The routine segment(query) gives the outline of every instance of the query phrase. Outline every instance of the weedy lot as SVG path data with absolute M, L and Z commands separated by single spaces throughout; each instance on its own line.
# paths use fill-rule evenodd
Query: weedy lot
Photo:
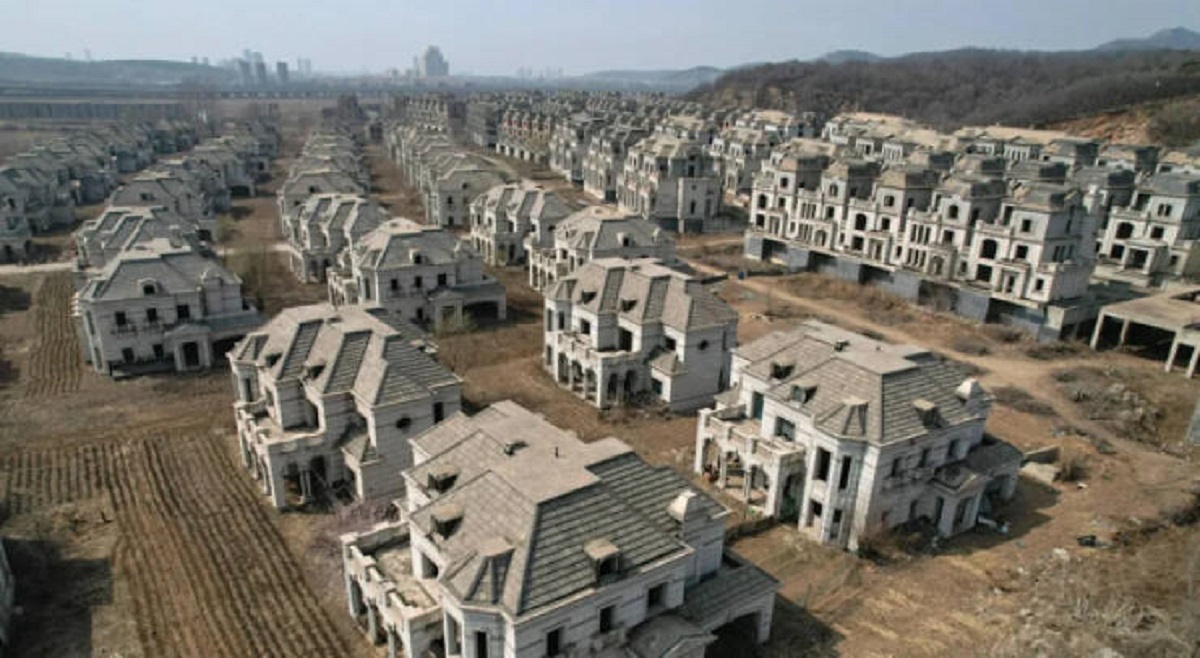
M 1005 516 L 1012 522 L 1008 536 L 981 531 L 931 549 L 897 541 L 870 560 L 819 546 L 778 525 L 734 541 L 734 547 L 780 579 L 782 586 L 770 655 L 1029 655 L 1041 646 L 1051 655 L 1091 654 L 1106 646 L 1128 655 L 1179 655 L 1198 632 L 1193 562 L 1200 549 L 1195 519 L 1195 452 L 1179 441 L 1200 386 L 1130 353 L 1094 354 L 1071 344 L 1041 348 L 1005 331 L 979 327 L 829 280 L 803 275 L 719 282 L 715 289 L 741 314 L 741 342 L 816 317 L 894 340 L 921 344 L 973 365 L 986 387 L 1002 392 L 987 429 L 1024 449 L 1058 444 L 1079 465 L 1077 481 L 1043 485 L 1025 479 Z M 69 316 L 72 292 L 69 273 L 0 277 L 0 530 L 18 576 L 24 615 L 19 622 L 14 655 L 374 655 L 343 610 L 336 535 L 377 519 L 373 509 L 311 510 L 280 515 L 269 509 L 235 456 L 231 382 L 225 371 L 114 382 L 93 373 L 81 362 Z M 442 360 L 462 376 L 470 408 L 510 397 L 589 440 L 612 434 L 626 440 L 650 461 L 689 472 L 696 419 L 647 409 L 599 412 L 556 386 L 540 366 L 541 297 L 526 286 L 523 271 L 493 271 L 508 289 L 511 320 L 470 333 L 437 336 Z M 267 311 L 323 298 L 322 287 L 296 284 L 274 246 L 280 237 L 272 199 L 265 196 L 240 202 L 222 248 Z M 739 266 L 736 235 L 688 240 L 680 249 L 696 269 L 726 272 Z M 379 198 L 418 219 L 421 201 L 373 146 L 368 150 Z M 300 141 L 292 139 L 274 174 L 281 176 Z M 1076 538 L 1094 534 L 1107 548 L 1080 547 Z

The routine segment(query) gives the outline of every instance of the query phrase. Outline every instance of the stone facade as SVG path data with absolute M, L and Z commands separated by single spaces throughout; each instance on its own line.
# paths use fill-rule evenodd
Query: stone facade
M 856 549 L 866 537 L 918 519 L 928 520 L 940 535 L 953 535 L 974 527 L 980 518 L 992 518 L 997 505 L 1013 496 L 1023 455 L 1016 449 L 983 433 L 992 398 L 959 366 L 918 348 L 884 343 L 812 320 L 799 329 L 772 333 L 735 350 L 730 390 L 718 397 L 716 407 L 701 411 L 697 429 L 695 470 L 765 514 L 798 523 L 802 532 L 821 542 Z
M 383 308 L 411 322 L 429 325 L 436 329 L 462 327 L 469 316 L 473 321 L 502 320 L 506 317 L 506 300 L 504 288 L 493 278 L 484 274 L 482 258 L 468 243 L 439 228 L 424 226 L 403 218 L 388 221 L 366 235 L 351 248 L 343 251 L 336 270 L 331 272 L 329 278 L 330 299 L 337 305 L 358 304 Z
M 415 327 L 381 312 L 319 305 L 289 308 L 234 346 L 229 355 L 236 392 L 235 410 L 241 459 L 277 509 L 305 503 L 323 491 L 343 492 L 358 500 L 385 500 L 404 492 L 399 473 L 414 464 L 409 439 L 459 411 L 461 381 L 432 358 L 435 349 Z
M 117 377 L 160 371 L 187 371 L 211 368 L 218 360 L 223 348 L 262 323 L 260 313 L 243 298 L 241 280 L 222 265 L 211 252 L 166 238 L 155 238 L 128 246 L 87 279 L 76 298 L 74 316 L 84 359 L 98 372 Z
M 736 343 L 737 313 L 696 280 L 650 259 L 635 260 L 604 258 L 589 262 L 546 288 L 543 365 L 558 383 L 600 408 L 645 397 L 664 403 L 673 409 L 693 409 L 707 404 L 729 383 L 730 353 Z
M 651 467 L 615 437 L 587 444 L 514 403 L 500 401 L 473 417 L 457 416 L 413 439 L 415 465 L 404 474 L 407 495 L 399 507 L 401 519 L 342 537 L 343 562 L 349 614 L 360 623 L 372 644 L 386 643 L 389 656 L 447 655 L 469 658 L 536 656 L 702 656 L 720 626 L 743 619 L 755 643 L 768 640 L 777 582 L 724 548 L 724 522 L 729 512 L 668 469 Z
M 620 212 L 609 206 L 592 206 L 575 212 L 563 219 L 550 231 L 532 232 L 527 236 L 525 248 L 529 265 L 529 284 L 540 291 L 592 259 L 609 257 L 630 258 L 651 258 L 670 263 L 675 261 L 675 247 L 673 239 L 665 232 L 638 216 Z
M 500 266 L 521 264 L 527 260 L 526 237 L 532 235 L 537 236 L 531 241 L 539 244 L 547 240 L 557 224 L 570 213 L 570 206 L 556 193 L 545 189 L 529 181 L 498 186 L 476 198 L 471 207 L 471 243 L 487 264 Z

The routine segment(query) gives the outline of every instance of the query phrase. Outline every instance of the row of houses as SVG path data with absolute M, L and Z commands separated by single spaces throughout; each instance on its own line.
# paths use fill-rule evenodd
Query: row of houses
M 124 123 L 78 131 L 39 143 L 29 150 L 11 157 L 0 168 L 0 263 L 28 259 L 33 256 L 32 235 L 75 224 L 75 206 L 103 202 L 116 187 L 118 176 L 146 168 L 159 157 L 192 148 L 198 138 L 195 126 L 186 122 L 164 120 L 157 123 Z
M 209 245 L 215 214 L 226 210 L 234 187 L 247 194 L 269 174 L 269 161 L 278 150 L 278 134 L 272 125 L 256 122 L 237 126 L 222 137 L 206 139 L 189 152 L 161 162 L 126 182 L 112 194 L 109 205 L 96 219 L 88 221 L 75 233 L 78 257 L 75 273 L 77 291 L 72 308 L 82 357 L 97 371 L 117 378 L 169 369 L 178 372 L 211 368 L 240 337 L 263 322 L 258 310 L 244 298 L 241 279 L 222 264 Z
M 494 265 L 526 265 L 533 285 L 545 293 L 543 366 L 557 383 L 600 408 L 648 400 L 682 410 L 716 406 L 702 413 L 698 428 L 696 471 L 766 514 L 794 521 L 819 540 L 855 549 L 862 537 L 925 518 L 943 535 L 955 534 L 973 526 L 1013 494 L 1021 458 L 1017 450 L 983 434 L 991 399 L 960 367 L 916 348 L 889 345 L 818 323 L 738 349 L 736 340 L 737 314 L 674 263 L 673 245 L 654 224 L 611 207 L 594 206 L 566 215 L 560 199 L 533 183 L 499 186 L 477 200 L 470 237 Z M 766 394 L 776 381 L 800 381 L 810 404 L 818 402 L 821 416 L 838 406 L 857 426 L 822 425 L 810 417 L 772 409 Z M 902 459 L 895 474 L 879 465 L 895 461 L 890 451 L 872 452 L 902 440 L 939 456 L 919 458 L 910 470 Z M 884 395 L 890 403 L 908 404 L 912 414 L 927 413 L 928 423 L 903 429 L 898 420 L 910 421 L 907 411 L 886 419 L 897 431 L 881 432 Z M 872 372 L 881 388 L 847 392 L 839 377 Z M 566 256 L 546 273 L 539 265 L 537 243 L 555 243 L 553 257 Z M 820 144 L 803 133 L 814 129 L 793 122 L 791 144 Z M 678 119 L 675 134 L 686 136 L 705 129 L 703 122 Z M 838 493 L 818 487 L 829 477 L 828 464 L 840 465 Z M 832 376 L 817 366 L 832 359 L 845 362 Z M 971 471 L 970 486 L 960 490 L 954 477 Z M 935 382 L 923 390 L 894 382 Z M 758 119 L 784 122 L 790 118 L 763 113 Z M 868 461 L 874 470 L 864 474 L 856 459 Z M 523 252 L 514 245 L 523 235 L 527 244 Z M 836 397 L 816 396 L 817 385 Z M 761 363 L 764 354 L 776 360 L 774 365 Z M 814 360 L 796 364 L 797 355 Z M 771 450 L 759 448 L 776 441 Z
M 1187 165 L 1176 165 L 1167 171 L 1149 167 L 1144 151 L 1038 131 L 961 131 L 950 136 L 901 123 L 851 122 L 843 118 L 828 125 L 824 140 L 796 138 L 778 146 L 756 176 L 748 203 L 747 257 L 778 262 L 790 268 L 824 271 L 862 283 L 876 283 L 910 300 L 945 297 L 957 313 L 981 321 L 1003 321 L 1025 329 L 1044 340 L 1071 336 L 1094 320 L 1102 301 L 1093 293 L 1093 280 L 1105 279 L 1144 289 L 1190 278 L 1200 272 L 1200 254 L 1192 255 L 1200 228 L 1200 177 Z
M 293 272 L 301 282 L 325 282 L 327 272 L 342 249 L 353 239 L 359 237 L 383 221 L 384 210 L 366 198 L 370 190 L 370 174 L 365 164 L 358 138 L 347 127 L 336 124 L 327 124 L 310 131 L 300 153 L 277 191 L 277 202 L 282 232 L 290 248 L 290 264 Z
M 303 150 L 310 155 L 297 162 L 316 162 L 316 169 L 294 168 L 279 195 L 284 234 L 290 250 L 293 271 L 302 282 L 326 282 L 331 303 L 338 305 L 361 305 L 385 310 L 411 322 L 438 330 L 488 319 L 503 319 L 507 311 L 504 289 L 496 280 L 484 274 L 482 260 L 470 245 L 436 225 L 422 225 L 406 218 L 395 217 L 356 184 L 350 185 L 350 178 L 370 179 L 365 171 L 338 177 L 330 174 L 334 169 L 315 159 L 314 152 L 325 153 L 329 162 L 361 163 L 361 149 L 350 135 L 341 131 L 318 130 L 310 135 Z M 301 201 L 306 188 L 313 191 Z
M 469 223 L 471 204 L 476 197 L 495 186 L 512 180 L 512 174 L 487 157 L 470 151 L 459 145 L 446 133 L 426 130 L 419 125 L 400 123 L 390 126 L 385 135 L 386 144 L 390 155 L 403 172 L 410 185 L 421 192 L 426 215 L 425 222 L 430 225 L 448 228 L 466 227 Z
M 874 536 L 902 525 L 923 524 L 946 536 L 1001 522 L 998 509 L 1014 492 L 1022 454 L 983 432 L 992 399 L 962 366 L 919 348 L 893 345 L 817 322 L 737 345 L 738 313 L 674 259 L 674 242 L 658 223 L 611 205 L 575 209 L 556 194 L 532 183 L 497 181 L 466 198 L 472 233 L 462 241 L 438 226 L 389 217 L 366 199 L 334 194 L 313 196 L 296 214 L 308 218 L 298 234 L 342 232 L 325 274 L 333 303 L 289 309 L 231 349 L 241 459 L 276 508 L 285 509 L 329 494 L 350 500 L 394 501 L 389 521 L 340 537 L 347 607 L 373 644 L 386 644 L 389 655 L 700 656 L 722 636 L 746 645 L 766 641 L 779 583 L 723 546 L 729 510 L 671 469 L 651 467 L 615 437 L 587 443 L 513 402 L 499 402 L 470 415 L 464 408 L 461 380 L 437 361 L 437 346 L 416 324 L 426 319 L 398 300 L 426 299 L 428 276 L 438 276 L 434 300 L 453 296 L 463 265 L 526 266 L 532 284 L 544 293 L 542 364 L 554 382 L 597 407 L 653 403 L 679 411 L 698 410 L 694 471 L 715 488 L 830 545 L 856 549 Z M 430 161 L 455 153 L 440 131 L 401 124 L 388 127 L 387 144 L 413 181 L 429 174 Z M 704 130 L 704 123 L 683 121 L 679 130 Z M 419 269 L 435 264 L 447 268 L 441 275 Z
M 822 127 L 814 114 L 795 115 L 776 111 L 723 111 L 659 97 L 615 99 L 605 95 L 558 95 L 550 97 L 511 95 L 468 101 L 468 115 L 478 103 L 495 117 L 485 125 L 494 126 L 495 136 L 478 136 L 475 143 L 487 146 L 508 157 L 545 163 L 598 201 L 617 203 L 622 211 L 638 215 L 666 229 L 682 233 L 727 230 L 732 223 L 721 210 L 726 196 L 748 193 L 753 175 L 775 146 L 794 137 L 815 137 Z

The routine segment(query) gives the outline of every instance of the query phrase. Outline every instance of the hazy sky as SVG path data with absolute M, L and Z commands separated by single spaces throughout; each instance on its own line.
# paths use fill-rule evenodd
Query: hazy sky
M 886 55 L 967 46 L 1026 49 L 1082 49 L 1119 37 L 1142 36 L 1165 27 L 1200 28 L 1200 0 L 776 0 L 421 0 L 149 0 L 0 0 L 6 30 L 0 49 L 38 55 L 83 57 L 87 48 L 94 59 L 208 57 L 213 60 L 238 56 L 244 48 L 261 51 L 268 61 L 309 57 L 317 70 L 351 72 L 405 68 L 427 44 L 439 44 L 455 71 L 507 75 L 520 67 L 564 69 L 568 74 L 615 68 L 684 68 L 701 64 L 725 67 L 751 62 L 810 58 L 836 49 L 860 49 Z

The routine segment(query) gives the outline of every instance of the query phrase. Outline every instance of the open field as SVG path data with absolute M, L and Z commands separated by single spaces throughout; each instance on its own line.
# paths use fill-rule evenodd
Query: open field
M 0 529 L 18 581 L 18 603 L 25 611 L 17 622 L 13 655 L 230 656 L 372 656 L 345 613 L 340 591 L 314 590 L 315 568 L 295 536 L 305 534 L 269 508 L 236 461 L 229 381 L 224 370 L 189 376 L 162 375 L 115 382 L 91 372 L 80 358 L 69 310 L 73 292 L 70 273 L 10 275 L 0 279 Z M 266 243 L 278 225 L 272 195 L 237 201 L 237 248 Z M 268 310 L 323 293 L 297 285 L 280 262 L 264 283 Z

